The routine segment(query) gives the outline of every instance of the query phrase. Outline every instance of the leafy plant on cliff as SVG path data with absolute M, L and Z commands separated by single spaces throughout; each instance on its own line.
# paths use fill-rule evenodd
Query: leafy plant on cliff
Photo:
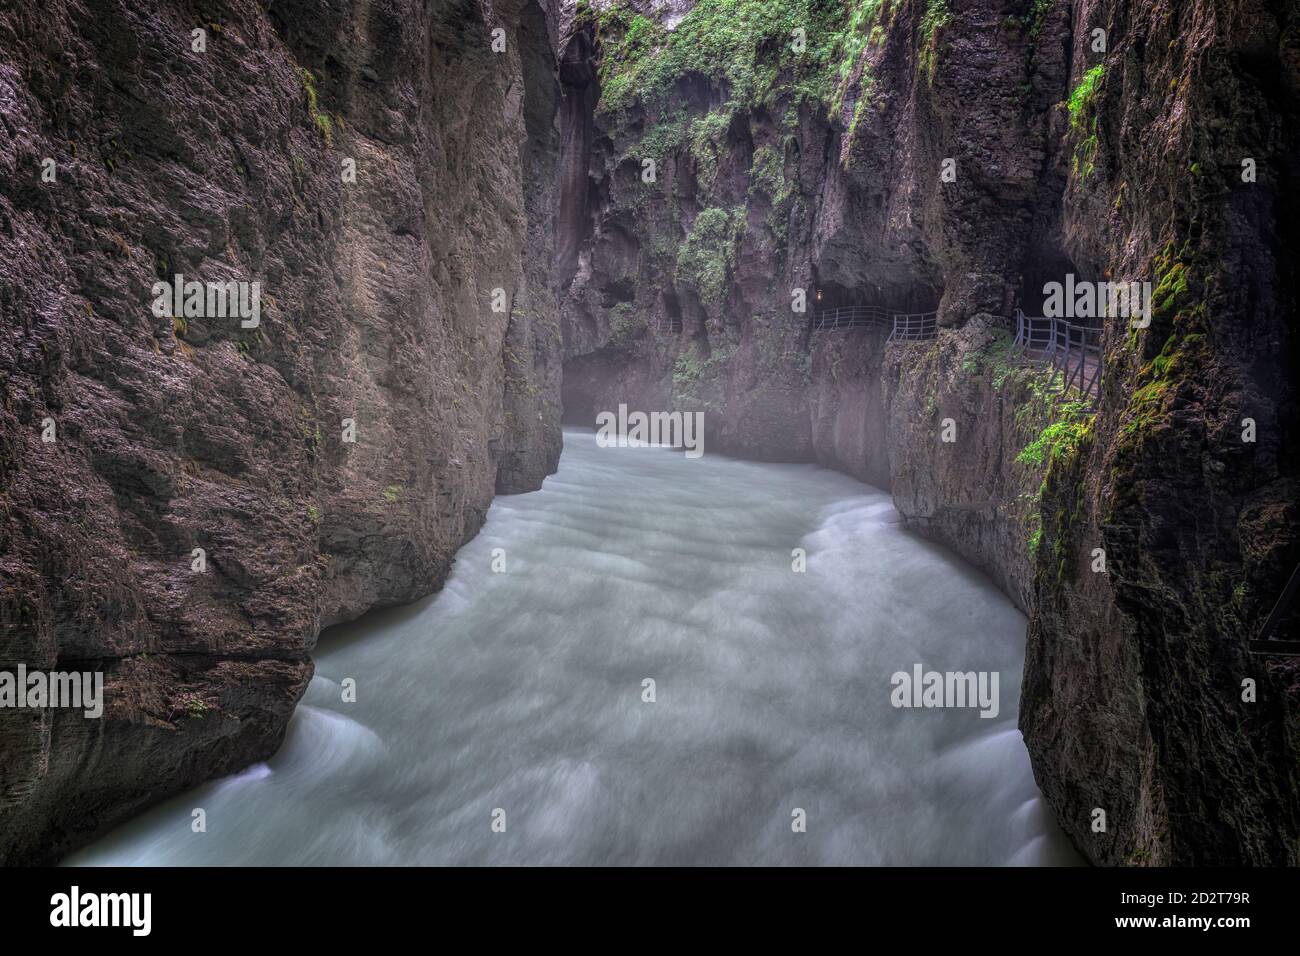
M 1092 108 L 1098 92 L 1098 87 L 1104 75 L 1104 66 L 1097 65 L 1085 73 L 1071 94 L 1068 104 L 1070 130 L 1077 140 L 1073 158 L 1073 170 L 1076 176 L 1086 180 L 1093 173 L 1095 156 L 1098 144 L 1097 133 L 1097 118 Z
M 1205 333 L 1201 331 L 1205 304 L 1193 293 L 1191 271 L 1183 258 L 1188 246 L 1176 253 L 1171 242 L 1155 260 L 1157 283 L 1152 296 L 1151 331 L 1168 331 L 1160 352 L 1140 367 L 1134 380 L 1135 389 L 1121 418 L 1120 435 L 1135 440 L 1165 419 L 1177 385 L 1204 359 Z M 1139 330 L 1131 329 L 1129 345 L 1136 348 Z
M 751 194 L 757 191 L 761 191 L 771 198 L 776 198 L 780 193 L 784 184 L 784 159 L 780 152 L 770 145 L 762 145 L 754 152 L 749 179 L 749 190 Z
M 588 14 L 595 20 L 602 48 L 600 110 L 612 115 L 638 104 L 660 109 L 678 80 L 694 73 L 727 90 L 729 102 L 736 106 L 760 104 L 779 81 L 802 94 L 828 101 L 832 92 L 831 65 L 842 42 L 846 9 L 842 3 L 822 0 L 700 0 L 672 31 L 619 2 Z M 795 50 L 794 33 L 803 29 L 806 43 L 802 50 Z
M 1035 510 L 1030 513 L 1029 521 L 1032 529 L 1027 544 L 1028 550 L 1031 560 L 1036 556 L 1041 543 L 1042 529 L 1041 511 Z
M 1037 492 L 1023 496 L 1020 509 L 1022 526 L 1028 536 L 1027 545 L 1031 561 L 1037 561 L 1044 528 L 1043 509 L 1048 477 L 1055 468 L 1069 465 L 1091 436 L 1095 417 L 1081 401 L 1060 401 L 1060 373 L 1028 366 L 1016 366 L 1005 340 L 999 336 L 988 348 L 991 376 L 996 382 L 1009 384 L 1008 398 L 1015 403 L 1014 421 L 1018 431 L 1037 430 L 1037 434 L 1016 457 L 1016 461 L 1041 477 Z
M 1056 580 L 1064 580 L 1068 570 L 1069 542 L 1084 507 L 1086 496 L 1077 473 L 1086 450 L 1093 440 L 1095 416 L 1082 401 L 1061 402 L 1052 409 L 1049 420 L 1038 437 L 1018 455 L 1016 461 L 1042 473 L 1043 477 L 1027 520 L 1029 557 L 1039 571 L 1044 570 L 1044 560 L 1049 557 L 1055 568 Z M 1062 505 L 1059 496 L 1061 488 L 1076 488 L 1073 504 Z M 1045 532 L 1050 533 L 1051 550 L 1044 556 L 1041 546 Z
M 688 142 L 690 153 L 696 164 L 696 177 L 699 188 L 706 193 L 711 190 L 716 176 L 719 153 L 722 148 L 720 144 L 733 115 L 725 110 L 714 110 L 691 122 L 688 137 Z
M 938 32 L 952 20 L 947 0 L 928 0 L 926 10 L 920 25 L 917 64 L 932 83 L 933 81 L 938 57 Z
M 869 46 L 881 43 L 884 35 L 877 22 L 882 0 L 862 0 L 851 4 L 848 20 L 834 45 L 835 57 L 834 73 L 836 86 L 831 101 L 832 110 L 838 110 L 842 104 L 855 68 Z
M 1084 125 L 1085 115 L 1096 94 L 1097 86 L 1104 74 L 1104 66 L 1097 65 L 1085 73 L 1071 94 L 1068 104 L 1071 129 L 1079 129 Z
M 191 719 L 203 719 L 216 705 L 216 701 L 211 698 L 205 698 L 199 691 L 186 690 L 176 693 L 171 702 L 171 709 L 168 719 L 169 724 L 178 716 L 183 714 Z
M 608 312 L 609 332 L 605 347 L 612 350 L 623 350 L 632 349 L 645 335 L 650 329 L 644 313 L 634 307 L 633 303 L 620 303 Z
M 329 114 L 318 109 L 318 100 L 315 76 L 305 68 L 299 67 L 298 71 L 306 96 L 308 113 L 328 148 L 333 146 L 334 121 Z
M 734 264 L 736 243 L 744 223 L 744 206 L 729 211 L 715 207 L 703 210 L 695 219 L 685 242 L 679 250 L 676 265 L 676 280 L 695 290 L 705 307 L 718 310 L 722 307 L 728 272 Z
M 682 397 L 695 398 L 702 373 L 702 367 L 697 355 L 692 348 L 678 355 L 674 365 L 672 380 L 675 401 L 680 401 Z
M 1047 425 L 1036 439 L 1018 454 L 1016 461 L 1036 469 L 1052 461 L 1062 460 L 1072 456 L 1092 428 L 1094 417 L 1083 402 L 1074 401 L 1061 403 L 1056 410 L 1054 420 Z
M 1047 16 L 1055 0 L 1021 0 L 1020 11 L 1009 14 L 1004 21 L 1004 25 L 1026 31 L 1029 42 L 1027 46 L 1027 62 L 1032 63 Z
M 992 386 L 1001 391 L 1010 378 L 1019 371 L 1024 372 L 1027 381 L 1038 377 L 1035 373 L 1042 371 L 1028 366 L 1021 366 L 1018 362 L 1020 351 L 1009 330 L 1000 328 L 993 331 L 988 341 L 978 348 L 966 353 L 962 357 L 960 368 L 964 375 L 978 376 L 988 372 Z
M 672 374 L 672 395 L 674 408 L 685 411 L 718 409 L 722 403 L 726 369 L 735 353 L 735 347 L 714 349 L 707 358 L 701 359 L 696 345 L 693 343 L 677 356 Z

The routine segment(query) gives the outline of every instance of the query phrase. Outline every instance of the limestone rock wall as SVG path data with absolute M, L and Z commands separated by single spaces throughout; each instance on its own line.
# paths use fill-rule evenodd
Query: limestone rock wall
M 560 338 L 550 271 L 558 144 L 554 6 L 532 0 L 359 3 L 138 0 L 95 3 L 8 3 L 0 13 L 0 461 L 0 665 L 105 671 L 107 712 L 100 721 L 62 712 L 0 711 L 0 862 L 50 861 L 149 802 L 273 753 L 312 671 L 310 653 L 321 627 L 437 590 L 458 547 L 478 530 L 494 493 L 534 489 L 558 461 Z M 150 287 L 179 272 L 188 279 L 260 281 L 261 325 L 246 330 L 237 319 L 155 316 Z M 55 161 L 56 181 L 42 182 L 42 159 Z M 491 291 L 505 290 L 506 311 L 493 311 Z M 192 571 L 194 548 L 206 552 L 206 571 Z M 56 423 L 57 441 L 42 442 L 44 420 Z M 505 30 L 505 52 L 490 48 L 495 28 Z M 204 30 L 206 50 L 193 49 L 193 30 Z M 344 441 L 345 418 L 355 424 L 355 442 Z

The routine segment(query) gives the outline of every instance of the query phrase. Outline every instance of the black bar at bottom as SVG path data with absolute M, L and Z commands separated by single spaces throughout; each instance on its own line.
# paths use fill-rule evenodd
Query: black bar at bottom
M 9 939 L 80 932 L 82 940 L 118 938 L 130 945 L 141 939 L 132 927 L 56 927 L 60 904 L 103 894 L 149 894 L 149 937 L 166 943 L 247 944 L 285 935 L 301 948 L 318 940 L 334 950 L 347 939 L 407 938 L 446 941 L 468 932 L 484 942 L 498 942 L 504 933 L 532 934 L 536 942 L 585 937 L 608 926 L 632 939 L 671 941 L 665 932 L 682 922 L 725 931 L 732 939 L 786 929 L 806 937 L 851 931 L 858 940 L 910 940 L 930 953 L 936 941 L 1069 940 L 1100 935 L 1189 939 L 1193 933 L 1228 946 L 1257 930 L 1276 940 L 1293 931 L 1298 884 L 1295 869 L 780 869 L 287 869 L 63 869 L 0 870 L 0 913 Z

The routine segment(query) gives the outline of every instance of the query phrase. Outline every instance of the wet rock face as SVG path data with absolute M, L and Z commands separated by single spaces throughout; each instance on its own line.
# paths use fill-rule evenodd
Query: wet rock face
M 0 18 L 0 665 L 106 672 L 106 715 L 0 710 L 0 862 L 48 861 L 156 799 L 271 754 L 307 681 L 319 628 L 438 588 L 457 547 L 478 530 L 493 494 L 533 489 L 558 459 L 561 360 L 565 414 L 583 424 L 618 406 L 704 411 L 706 449 L 762 458 L 814 459 L 890 489 L 907 523 L 985 570 L 1030 616 L 1020 722 L 1041 789 L 1080 851 L 1096 863 L 1300 863 L 1300 682 L 1295 665 L 1244 653 L 1300 556 L 1296 296 L 1286 252 L 1297 244 L 1297 19 L 1258 0 L 1202 0 L 1178 6 L 966 0 L 882 2 L 851 55 L 822 41 L 849 26 L 834 4 L 818 4 L 808 52 L 792 56 L 788 3 L 753 4 L 766 18 L 740 23 L 727 5 L 659 0 L 599 4 L 600 17 L 541 0 L 398 0 L 354 8 L 311 0 L 233 1 L 215 21 L 164 0 L 81 5 L 9 3 Z M 1066 272 L 1149 280 L 1158 288 L 1149 329 L 1107 328 L 1107 377 L 1092 414 L 1063 413 L 1047 375 L 1010 360 L 1006 328 L 1015 302 Z M 191 280 L 259 282 L 260 322 L 153 310 L 152 286 L 179 273 Z M 939 311 L 939 339 L 888 345 L 879 331 L 813 332 L 815 310 L 844 303 Z M 701 16 L 718 43 L 688 45 L 673 76 L 637 67 Z
M 686 68 L 662 96 L 628 96 L 619 80 L 638 90 L 647 82 L 638 64 L 650 54 L 627 39 L 635 15 L 654 20 L 673 35 L 708 32 L 716 41 L 728 28 L 719 3 L 698 3 L 671 16 L 637 4 L 609 4 L 624 13 L 575 22 L 566 38 L 564 60 L 588 65 L 565 86 L 565 207 L 572 212 L 560 241 L 570 267 L 561 272 L 566 356 L 583 380 L 567 383 L 566 409 L 609 408 L 622 399 L 702 408 L 713 448 L 754 457 L 806 458 L 835 451 L 812 447 L 807 423 L 812 314 L 819 308 L 863 303 L 916 312 L 937 310 L 940 325 L 957 325 L 981 311 L 1007 317 L 1020 291 L 1022 265 L 1042 233 L 1055 227 L 1060 214 L 1043 211 L 1064 187 L 1062 172 L 1049 156 L 1054 108 L 1067 85 L 1063 10 L 1049 12 L 1053 42 L 1038 41 L 997 3 L 887 3 L 859 30 L 860 54 L 822 48 L 829 33 L 852 30 L 843 9 L 811 17 L 782 2 L 769 9 L 790 13 L 746 20 L 760 65 L 777 78 L 768 89 L 723 59 L 712 74 Z M 790 54 L 789 25 L 806 27 L 808 50 Z M 645 160 L 655 160 L 654 185 L 642 178 Z M 804 290 L 807 312 L 794 307 L 795 290 Z
M 0 710 L 0 862 L 49 861 L 149 802 L 271 754 L 311 673 L 310 652 L 321 627 L 438 589 L 457 547 L 478 530 L 494 493 L 534 489 L 559 459 L 559 336 L 550 269 L 558 145 L 554 10 L 534 0 L 494 2 L 491 22 L 471 0 L 341 7 L 309 0 L 228 3 L 215 21 L 168 2 L 97 5 L 93 16 L 73 3 L 8 5 L 0 15 L 0 383 L 0 667 L 104 670 L 108 710 L 100 721 L 62 712 Z M 238 318 L 155 315 L 152 285 L 180 273 L 188 280 L 259 282 L 261 323 L 245 329 Z M 491 51 L 493 28 L 505 29 L 506 52 Z M 43 159 L 54 160 L 55 181 L 42 182 Z M 205 51 L 193 50 L 193 29 L 204 29 Z M 49 419 L 56 441 L 41 441 Z
M 1300 349 L 1293 329 L 1297 291 L 1279 250 L 1295 246 L 1300 19 L 1267 4 L 1221 0 L 1179 9 L 1083 6 L 1076 11 L 1075 48 L 1094 23 L 1104 25 L 1118 50 L 1105 65 L 1091 175 L 1071 177 L 1065 210 L 1075 261 L 1098 261 L 1117 276 L 1148 276 L 1157 287 L 1151 325 L 1137 334 L 1115 329 L 1107 354 L 1112 371 L 1099 407 L 1095 439 L 1078 461 L 1047 477 L 1043 538 L 1061 541 L 1067 574 L 1040 577 L 1026 670 L 1021 722 L 1045 792 L 1068 830 L 1102 862 L 1295 865 L 1300 859 L 1300 662 L 1245 653 L 1300 559 L 1300 460 L 1290 433 L 1296 420 Z M 1098 544 L 1108 557 L 1106 576 L 1069 573 Z M 1086 821 L 1097 806 L 1121 826 L 1094 835 Z M 1266 171 L 1250 182 L 1242 176 L 1247 158 Z M 1244 700 L 1246 680 L 1254 683 L 1254 701 Z M 1255 424 L 1254 440 L 1246 440 L 1246 419 Z
M 950 0 L 946 3 L 883 3 L 831 94 L 765 34 L 753 34 L 780 82 L 738 103 L 748 77 L 727 68 L 681 70 L 663 97 L 627 97 L 620 78 L 654 79 L 617 16 L 570 31 L 603 86 L 584 125 L 568 191 L 587 216 L 563 293 L 566 414 L 581 423 L 622 401 L 651 408 L 704 409 L 708 449 L 761 457 L 812 458 L 892 490 L 906 523 L 980 566 L 1031 616 L 1020 720 L 1041 789 L 1081 852 L 1096 863 L 1293 863 L 1300 849 L 1297 665 L 1245 653 L 1300 557 L 1299 461 L 1288 431 L 1296 416 L 1295 288 L 1282 252 L 1296 243 L 1297 19 L 1245 0 L 1150 6 Z M 1150 281 L 1156 295 L 1150 328 L 1107 325 L 1105 385 L 1089 408 L 1055 394 L 1050 377 L 1011 362 L 1006 349 L 1014 306 L 1040 315 L 1042 283 L 1065 277 Z M 825 292 L 827 305 L 877 304 L 910 311 L 937 308 L 942 332 L 935 343 L 887 345 L 878 331 L 815 332 L 789 298 L 794 287 Z M 702 2 L 673 28 L 680 33 L 714 5 Z M 638 178 L 645 157 L 657 160 L 656 184 Z M 592 102 L 588 71 L 573 106 Z M 1257 424 L 1256 441 L 1241 441 L 1245 418 Z M 955 444 L 940 440 L 945 419 L 956 427 Z M 1245 679 L 1255 681 L 1257 700 L 1241 700 Z M 1263 172 L 1243 183 L 1243 158 Z
M 559 266 L 565 353 L 564 404 L 568 420 L 591 426 L 597 411 L 616 409 L 621 402 L 643 410 L 673 407 L 702 413 L 706 447 L 755 458 L 807 458 L 810 452 L 806 423 L 807 366 L 785 357 L 803 355 L 808 315 L 791 313 L 791 288 L 808 282 L 794 278 L 802 266 L 785 249 L 786 220 L 795 214 L 801 236 L 808 228 L 808 211 L 791 212 L 800 196 L 798 148 L 820 157 L 825 126 L 809 118 L 806 131 L 793 97 L 774 87 L 774 100 L 761 110 L 732 100 L 725 84 L 696 72 L 681 77 L 663 97 L 644 101 L 636 95 L 616 104 L 601 86 L 601 72 L 610 52 L 601 47 L 621 35 L 607 31 L 602 18 L 577 19 L 562 44 L 565 143 Z M 654 22 L 659 30 L 692 29 L 694 3 L 644 3 L 607 8 Z
M 1050 421 L 1050 400 L 1042 371 L 1016 363 L 1000 320 L 982 314 L 954 332 L 927 343 L 888 344 L 882 331 L 828 334 L 814 354 L 814 434 L 820 462 L 890 490 L 909 528 L 948 546 L 974 566 L 985 571 L 1022 611 L 1031 609 L 1034 567 L 1032 546 L 1036 512 L 1033 501 L 1042 477 L 1041 466 L 1021 459 L 1024 450 Z

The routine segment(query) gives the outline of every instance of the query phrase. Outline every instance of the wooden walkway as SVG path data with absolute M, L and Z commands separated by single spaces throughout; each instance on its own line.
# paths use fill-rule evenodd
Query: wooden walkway
M 1062 390 L 1075 389 L 1092 398 L 1098 397 L 1104 369 L 1104 355 L 1101 342 L 1102 328 L 1057 318 L 1027 316 L 1018 308 L 1015 313 L 1016 327 L 1015 343 L 1024 358 L 1034 361 L 1049 363 L 1063 375 Z
M 1104 364 L 1100 327 L 1058 318 L 1027 316 L 1018 308 L 1015 312 L 1015 344 L 1024 360 L 1048 364 L 1062 373 L 1061 387 L 1063 391 L 1074 389 L 1093 400 L 1099 396 Z M 918 341 L 936 338 L 937 332 L 937 312 L 905 313 L 879 306 L 857 305 L 819 311 L 814 316 L 812 328 L 814 332 L 861 328 L 889 329 L 888 341 Z

